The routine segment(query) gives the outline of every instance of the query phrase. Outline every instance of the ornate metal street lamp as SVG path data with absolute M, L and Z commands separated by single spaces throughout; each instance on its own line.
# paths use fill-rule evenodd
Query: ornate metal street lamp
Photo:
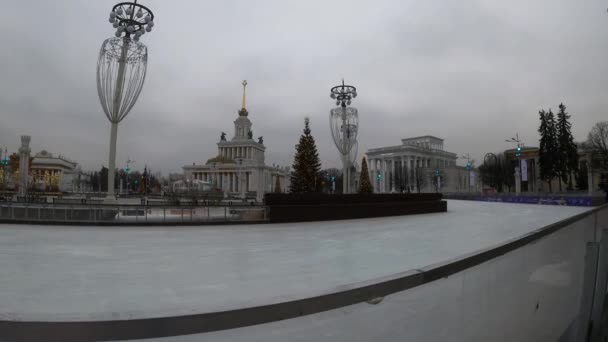
M 117 133 L 118 125 L 127 115 L 134 105 L 141 91 L 146 75 L 148 53 L 145 45 L 138 41 L 146 32 L 151 32 L 154 25 L 154 15 L 151 10 L 135 2 L 122 2 L 115 5 L 109 15 L 109 21 L 116 30 L 115 37 L 109 38 L 104 41 L 100 49 L 97 67 L 97 86 L 99 98 L 104 111 L 111 124 L 108 179 L 108 190 L 107 197 L 110 201 L 114 199 L 114 183 Z
M 330 127 L 333 139 L 341 156 L 343 167 L 343 193 L 350 193 L 350 167 L 355 160 L 357 151 L 358 115 L 358 111 L 355 107 L 350 107 L 351 102 L 357 95 L 357 91 L 354 86 L 346 85 L 342 79 L 342 84 L 331 88 L 330 97 L 336 100 L 337 107 L 330 111 Z

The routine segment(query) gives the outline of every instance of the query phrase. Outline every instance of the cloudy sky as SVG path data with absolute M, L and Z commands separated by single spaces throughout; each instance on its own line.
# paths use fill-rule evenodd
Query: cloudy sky
M 359 150 L 399 144 L 402 137 L 430 134 L 445 138 L 445 148 L 460 155 L 468 153 L 479 161 L 485 152 L 497 152 L 510 147 L 504 140 L 518 132 L 527 145 L 537 145 L 538 109 L 556 108 L 562 100 L 572 115 L 574 138 L 582 140 L 595 122 L 608 119 L 608 2 L 601 0 L 424 1 L 418 0 L 251 1 L 143 0 L 156 13 L 155 30 L 141 39 L 149 48 L 148 74 L 141 97 L 127 118 L 118 127 L 118 165 L 123 166 L 128 157 L 136 160 L 135 169 L 147 164 L 155 170 L 178 172 L 182 165 L 201 162 L 215 155 L 221 130 L 233 135 L 233 122 L 240 106 L 241 80 L 248 79 L 248 106 L 255 136 L 264 135 L 267 162 L 290 166 L 305 116 L 309 116 L 324 167 L 339 166 L 339 159 L 329 131 L 328 112 L 333 104 L 328 91 L 343 78 L 358 88 L 359 96 L 354 103 L 360 114 Z M 16 151 L 21 134 L 31 134 L 34 153 L 43 149 L 62 154 L 81 163 L 85 169 L 97 169 L 107 162 L 110 127 L 97 98 L 95 71 L 98 51 L 103 40 L 114 34 L 107 17 L 115 1 L 58 0 L 54 1 L 12 1 L 4 3 L 0 16 L 0 146 Z

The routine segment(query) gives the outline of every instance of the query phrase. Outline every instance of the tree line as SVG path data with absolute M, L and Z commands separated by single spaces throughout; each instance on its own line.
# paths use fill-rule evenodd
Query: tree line
M 540 178 L 547 183 L 551 193 L 552 189 L 552 180 L 558 177 L 559 183 L 559 190 L 562 191 L 562 182 L 567 184 L 567 190 L 573 190 L 573 175 L 578 175 L 579 169 L 578 147 L 574 140 L 571 131 L 570 115 L 566 111 L 566 106 L 561 102 L 557 116 L 557 121 L 551 109 L 546 112 L 543 108 L 539 112 L 540 125 L 538 131 L 540 136 L 539 145 L 539 166 Z
M 541 180 L 547 184 L 551 193 L 553 189 L 553 180 L 558 179 L 559 192 L 564 190 L 562 184 L 566 184 L 566 190 L 572 190 L 576 188 L 580 190 L 586 190 L 589 186 L 587 176 L 588 169 L 599 171 L 601 179 L 600 188 L 606 190 L 608 181 L 608 121 L 599 122 L 594 125 L 587 137 L 586 141 L 577 144 L 572 134 L 571 116 L 564 104 L 559 103 L 557 115 L 550 109 L 542 109 L 538 112 L 539 118 L 539 164 L 536 168 Z M 483 183 L 494 188 L 499 192 L 510 191 L 514 186 L 515 167 L 518 160 L 509 160 L 504 153 L 488 153 L 479 169 Z M 591 164 L 579 163 L 579 151 L 592 154 Z

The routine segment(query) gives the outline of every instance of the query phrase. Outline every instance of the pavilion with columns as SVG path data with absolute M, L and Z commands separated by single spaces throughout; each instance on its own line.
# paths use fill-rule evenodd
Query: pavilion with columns
M 195 164 L 183 166 L 184 175 L 187 180 L 197 180 L 206 182 L 213 188 L 221 189 L 226 196 L 246 198 L 255 196 L 258 201 L 262 200 L 264 192 L 287 192 L 289 187 L 289 167 L 269 166 L 265 165 L 265 154 L 266 148 L 263 142 L 263 137 L 258 137 L 255 142 L 252 131 L 252 123 L 247 115 L 245 90 L 247 82 L 243 81 L 242 107 L 238 112 L 238 116 L 234 122 L 234 135 L 230 140 L 226 140 L 226 134 L 222 132 L 218 146 L 218 155 L 209 159 L 203 164 Z M 279 188 L 276 188 L 278 179 Z
M 456 166 L 457 157 L 455 153 L 444 151 L 443 139 L 428 135 L 402 139 L 401 145 L 369 149 L 366 153 L 370 172 L 370 178 L 376 193 L 400 192 L 400 191 L 419 192 L 461 192 L 478 191 L 480 187 L 478 172 L 475 168 L 469 169 L 463 166 Z

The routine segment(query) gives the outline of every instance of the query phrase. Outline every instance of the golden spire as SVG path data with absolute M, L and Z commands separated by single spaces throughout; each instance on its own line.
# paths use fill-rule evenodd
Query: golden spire
M 247 82 L 245 79 L 242 83 L 243 87 L 242 104 L 242 110 L 245 110 L 246 112 L 246 90 Z

